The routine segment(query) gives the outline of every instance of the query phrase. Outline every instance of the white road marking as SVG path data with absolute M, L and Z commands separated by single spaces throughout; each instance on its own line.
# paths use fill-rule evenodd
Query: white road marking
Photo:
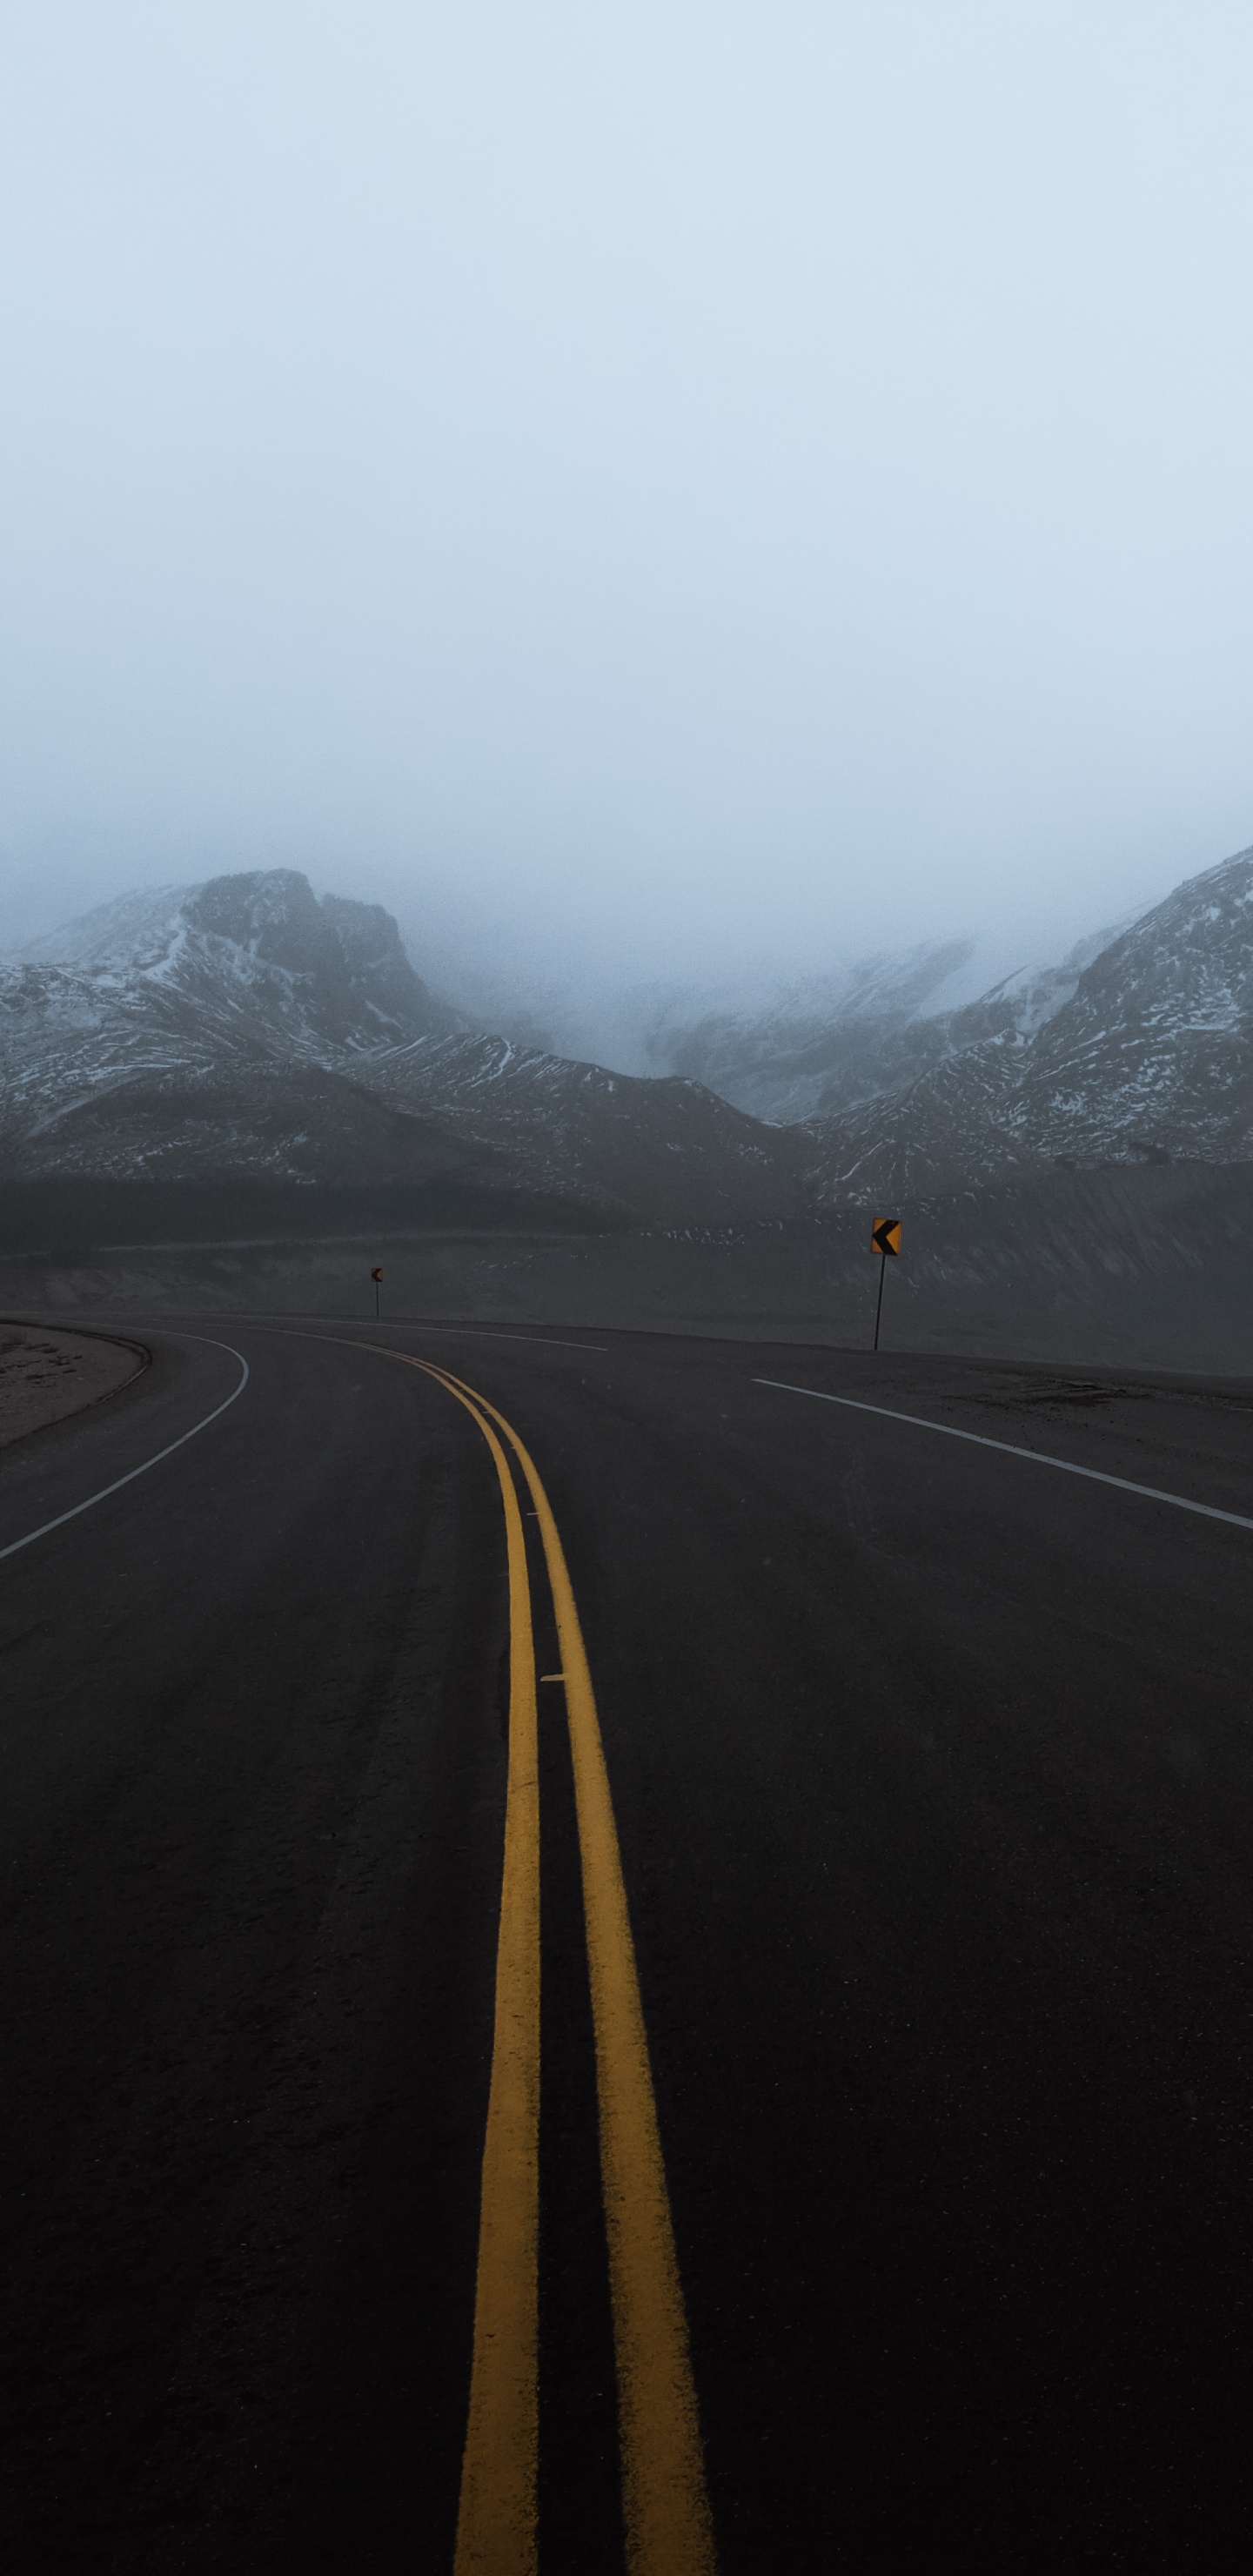
M 438 1327 L 409 1319 L 393 1328 L 415 1331 L 441 1333 L 474 1340 L 486 1338 L 499 1338 L 536 1343 L 545 1347 L 561 1347 L 607 1355 L 607 1346 L 578 1344 L 553 1337 L 467 1326 L 461 1327 Z
M 473 1326 L 441 1327 L 418 1319 L 380 1317 L 378 1321 L 380 1330 L 399 1329 L 473 1339 L 499 1338 L 536 1343 L 544 1347 L 559 1347 L 608 1355 L 607 1346 L 578 1344 L 549 1335 L 535 1335 Z M 277 1331 L 294 1331 L 300 1329 L 302 1318 L 290 1319 L 281 1324 L 251 1315 L 244 1319 L 262 1329 Z M 359 1327 L 377 1319 L 365 1317 L 355 1318 L 321 1318 Z M 306 1333 L 305 1338 L 340 1339 L 340 1334 L 335 1336 Z
M 608 1361 L 606 1342 L 561 1342 L 550 1332 L 494 1332 L 485 1324 L 415 1324 L 412 1316 L 379 1316 L 379 1332 L 450 1332 L 455 1342 L 538 1342 L 542 1350 L 596 1350 Z M 356 1334 L 348 1338 L 348 1324 L 374 1324 L 374 1316 L 324 1316 L 328 1324 L 343 1324 L 343 1332 L 308 1332 L 297 1315 L 294 1324 L 264 1324 L 256 1315 L 247 1317 L 259 1332 L 281 1332 L 289 1342 L 338 1342 L 341 1350 L 374 1350 L 374 1342 L 356 1342 Z
M 881 1406 L 765 1378 L 753 1378 L 753 1383 L 866 1412 L 986 1447 L 1167 1504 L 1183 1510 L 1253 1531 L 1253 1519 L 1190 1499 L 1026 1448 Z
M 250 1369 L 242 1354 L 232 1346 L 223 1344 L 209 1336 L 181 1335 L 224 1350 L 239 1361 L 242 1374 L 237 1386 L 224 1401 L 177 1439 L 124 1475 L 69 1509 L 0 1549 L 0 1560 L 18 1552 L 118 1491 L 169 1456 L 217 1419 L 236 1401 L 248 1382 Z

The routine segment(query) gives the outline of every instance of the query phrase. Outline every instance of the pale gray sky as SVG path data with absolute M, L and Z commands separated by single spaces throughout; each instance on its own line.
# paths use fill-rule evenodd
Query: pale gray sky
M 419 954 L 607 977 L 822 965 L 853 950 L 979 925 L 1047 950 L 1253 839 L 1250 612 L 1253 595 L 1253 13 L 1245 0 L 527 0 L 148 0 L 23 0 L 0 11 L 0 426 L 4 945 L 128 885 L 280 861 L 399 909 Z

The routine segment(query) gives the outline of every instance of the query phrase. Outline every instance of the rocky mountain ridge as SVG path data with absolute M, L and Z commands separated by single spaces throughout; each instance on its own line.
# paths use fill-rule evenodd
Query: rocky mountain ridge
M 331 896 L 319 902 L 299 871 L 239 874 L 102 908 L 38 954 L 0 972 L 0 1169 L 8 1179 L 209 1181 L 227 1173 L 275 1183 L 427 1183 L 452 1176 L 485 1189 L 561 1202 L 612 1223 L 793 1215 L 808 1205 L 805 1140 L 763 1127 L 688 1081 L 639 1081 L 469 1034 L 414 973 L 393 920 L 382 909 Z
M 997 995 L 963 1015 L 956 1045 L 952 1026 L 936 1059 L 902 1084 L 807 1125 L 815 1150 L 810 1174 L 824 1203 L 861 1195 L 908 1196 L 920 1190 L 970 1185 L 1059 1166 L 1187 1160 L 1235 1164 L 1253 1159 L 1253 849 L 1246 849 L 1185 883 L 1128 928 L 1100 945 L 1065 996 L 1031 1026 L 1011 1017 L 997 1027 Z
M 971 997 L 961 992 L 976 950 L 972 939 L 926 943 L 903 955 L 868 959 L 841 977 L 810 978 L 753 1009 L 706 1011 L 694 1019 L 675 1009 L 659 1018 L 648 1043 L 649 1060 L 657 1070 L 683 1073 L 707 1083 L 749 1114 L 772 1121 L 796 1124 L 849 1112 L 864 1102 L 897 1092 L 931 1068 L 992 1036 L 1029 1037 L 1073 996 L 1086 965 L 1119 934 L 1117 928 L 1086 937 L 1057 966 L 1019 969 Z
M 652 1223 L 713 1223 L 800 1215 L 811 1199 L 804 1175 L 810 1149 L 799 1131 L 762 1125 L 694 1080 L 629 1076 L 493 1038 L 466 1034 L 418 1040 L 370 1058 L 358 1077 L 391 1106 L 418 1111 L 452 1134 L 503 1149 L 519 1183 L 621 1213 L 647 1205 Z
M 1056 968 L 1011 976 L 979 998 L 936 1010 L 970 969 L 966 943 L 937 944 L 798 992 L 790 1014 L 710 1022 L 691 1032 L 682 1071 L 629 1076 L 471 1030 L 415 974 L 392 918 L 380 908 L 314 893 L 293 869 L 238 874 L 105 907 L 0 973 L 0 1174 L 12 1181 L 209 1183 L 230 1175 L 277 1185 L 471 1186 L 613 1226 L 776 1222 L 852 1201 L 901 1199 L 1100 1163 L 1253 1162 L 1253 849 L 1193 878 L 1125 930 L 1084 942 Z

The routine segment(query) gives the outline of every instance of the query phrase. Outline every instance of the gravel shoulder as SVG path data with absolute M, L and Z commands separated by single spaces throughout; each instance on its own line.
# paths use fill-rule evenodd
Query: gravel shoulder
M 116 1392 L 147 1363 L 137 1345 L 53 1327 L 0 1321 L 0 1447 L 14 1442 Z

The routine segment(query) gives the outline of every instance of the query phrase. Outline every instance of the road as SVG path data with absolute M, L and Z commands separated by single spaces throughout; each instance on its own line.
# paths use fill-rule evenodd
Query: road
M 680 2576 L 707 2564 L 699 2457 L 682 2454 L 689 2371 L 721 2570 L 1233 2569 L 1249 2559 L 1253 1801 L 1253 1395 L 1235 1387 L 697 1339 L 210 1320 L 142 1329 L 153 1365 L 109 1402 L 10 1448 L 0 1490 L 4 1798 L 0 1805 L 6 2436 L 0 2540 L 14 2570 L 453 2570 L 479 2300 L 499 2293 L 509 2367 L 480 2427 L 479 2471 L 522 2480 L 537 2405 L 540 2576 L 624 2567 L 619 2369 L 636 2576 Z M 559 1635 L 546 1523 L 509 1433 L 532 1461 L 567 1573 L 595 1704 L 579 1702 L 569 1622 Z M 528 1961 L 538 1962 L 538 2156 L 530 2127 Z M 537 1764 L 526 1770 L 525 1615 L 533 1618 Z M 538 2191 L 537 2343 L 527 2323 L 528 2192 Z M 503 1473 L 522 1532 L 510 1575 Z M 593 1814 L 599 1743 L 611 1822 Z

